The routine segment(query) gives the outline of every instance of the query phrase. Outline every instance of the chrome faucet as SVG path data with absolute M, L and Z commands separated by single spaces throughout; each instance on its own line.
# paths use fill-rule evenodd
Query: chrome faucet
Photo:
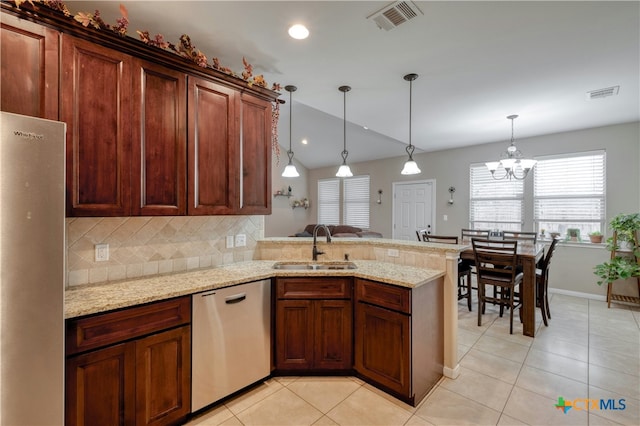
M 318 229 L 323 228 L 325 231 L 327 244 L 331 242 L 331 237 L 330 232 L 327 226 L 323 224 L 318 224 L 314 227 L 313 234 L 313 239 L 312 260 L 317 261 L 319 255 L 325 254 L 324 252 L 317 249 L 317 235 Z

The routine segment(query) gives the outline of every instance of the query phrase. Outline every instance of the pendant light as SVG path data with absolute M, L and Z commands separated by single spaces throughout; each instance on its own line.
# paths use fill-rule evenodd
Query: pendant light
M 285 86 L 285 90 L 289 92 L 290 113 L 289 118 L 289 149 L 287 153 L 289 160 L 288 164 L 285 168 L 282 174 L 283 177 L 299 177 L 299 174 L 293 162 L 293 158 L 294 154 L 292 150 L 292 120 L 293 122 L 292 113 L 292 92 L 296 91 L 298 87 L 291 85 Z
M 497 180 L 508 179 L 524 180 L 527 176 L 530 170 L 534 167 L 538 160 L 523 158 L 522 154 L 517 148 L 514 143 L 514 121 L 519 115 L 508 115 L 507 119 L 511 120 L 511 142 L 509 147 L 501 155 L 501 159 L 498 161 L 485 163 L 493 178 Z M 501 167 L 503 174 L 496 176 L 495 172 Z
M 420 174 L 421 172 L 417 164 L 414 160 L 412 156 L 415 149 L 411 142 L 411 134 L 412 112 L 412 82 L 417 79 L 418 75 L 414 73 L 403 76 L 404 80 L 409 81 L 410 86 L 409 107 L 409 145 L 405 148 L 408 155 L 408 159 L 405 163 L 403 168 L 401 172 L 402 175 L 409 175 Z
M 343 161 L 336 174 L 337 177 L 349 177 L 353 176 L 349 166 L 347 165 L 346 161 L 348 154 L 346 147 L 346 92 L 351 90 L 351 86 L 340 86 L 339 89 L 343 94 L 344 102 L 344 113 L 343 142 L 344 140 L 343 150 L 341 154 Z

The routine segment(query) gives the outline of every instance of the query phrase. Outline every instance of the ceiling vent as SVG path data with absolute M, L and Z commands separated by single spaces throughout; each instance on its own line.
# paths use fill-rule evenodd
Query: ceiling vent
M 383 29 L 388 31 L 406 22 L 411 19 L 424 14 L 412 1 L 397 1 L 388 5 L 376 12 L 368 16 L 367 19 L 372 19 L 379 29 Z
M 606 88 L 589 91 L 586 94 L 586 99 L 589 100 L 599 99 L 611 96 L 616 96 L 619 92 L 619 86 L 614 86 Z

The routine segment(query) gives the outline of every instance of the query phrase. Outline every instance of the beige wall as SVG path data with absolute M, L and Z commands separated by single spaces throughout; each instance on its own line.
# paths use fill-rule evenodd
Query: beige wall
M 508 141 L 450 150 L 414 155 L 423 173 L 419 177 L 399 175 L 405 156 L 369 162 L 350 164 L 354 175 L 369 174 L 371 179 L 371 229 L 382 232 L 385 238 L 392 238 L 392 183 L 396 182 L 432 179 L 436 181 L 436 216 L 435 229 L 440 234 L 459 235 L 459 229 L 468 225 L 469 197 L 469 164 L 493 160 L 507 147 Z M 516 140 L 518 146 L 527 156 L 537 156 L 602 149 L 606 149 L 607 161 L 607 217 L 610 218 L 621 212 L 640 212 L 640 122 L 623 124 L 554 134 Z M 598 287 L 591 267 L 609 258 L 609 253 L 601 248 L 561 245 L 558 250 L 552 274 L 558 278 L 552 279 L 551 286 L 570 291 L 600 295 L 606 294 L 606 288 Z M 315 222 L 318 213 L 313 203 L 317 198 L 317 180 L 334 176 L 337 166 L 308 171 L 309 194 L 312 206 L 309 216 L 309 222 Z M 525 229 L 533 229 L 532 204 L 532 179 L 527 179 L 525 185 L 528 196 L 525 200 Z M 448 205 L 450 185 L 456 188 L 453 205 Z M 383 190 L 382 205 L 375 204 L 378 188 Z M 444 215 L 448 215 L 448 221 L 443 220 Z

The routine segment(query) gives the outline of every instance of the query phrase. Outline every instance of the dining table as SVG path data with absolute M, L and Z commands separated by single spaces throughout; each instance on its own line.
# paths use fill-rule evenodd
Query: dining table
M 545 243 L 535 243 L 522 241 L 518 241 L 517 248 L 517 264 L 521 266 L 523 271 L 523 279 L 520 290 L 521 300 L 521 308 L 523 327 L 523 334 L 531 337 L 535 337 L 535 321 L 536 299 L 536 265 L 544 256 Z M 463 239 L 461 244 L 470 246 L 460 252 L 460 259 L 474 261 L 474 254 L 470 239 Z

